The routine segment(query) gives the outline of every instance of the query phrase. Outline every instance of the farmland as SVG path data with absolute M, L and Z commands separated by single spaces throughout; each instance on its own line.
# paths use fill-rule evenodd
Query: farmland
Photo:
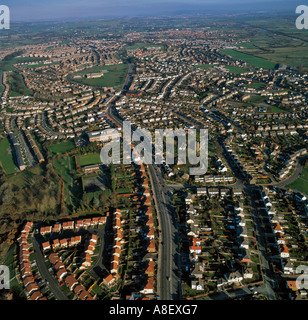
M 267 69 L 273 69 L 276 67 L 276 63 L 272 62 L 256 56 L 231 49 L 225 49 L 221 51 L 221 52 L 226 55 L 231 56 L 236 59 L 238 59 L 246 62 L 252 66 Z

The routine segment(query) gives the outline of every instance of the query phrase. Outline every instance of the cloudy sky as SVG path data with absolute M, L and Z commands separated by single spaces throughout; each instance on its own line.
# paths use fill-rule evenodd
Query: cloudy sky
M 301 0 L 5 0 L 1 2 L 10 8 L 12 21 L 50 20 L 68 18 L 79 18 L 83 19 L 88 17 L 93 18 L 117 17 L 130 16 L 140 16 L 163 15 L 201 12 L 202 13 L 231 13 L 253 11 L 284 11 L 293 14 L 297 5 L 303 4 Z

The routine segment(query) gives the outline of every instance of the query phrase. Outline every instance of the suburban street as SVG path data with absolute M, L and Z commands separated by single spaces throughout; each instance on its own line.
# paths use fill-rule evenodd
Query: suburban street
M 149 165 L 149 170 L 156 207 L 158 212 L 158 216 L 160 228 L 159 263 L 158 270 L 158 294 L 162 300 L 179 299 L 179 294 L 180 282 L 179 267 L 178 269 L 180 259 L 179 236 L 177 225 L 177 223 L 172 201 L 172 194 L 168 187 L 158 166 L 154 165 Z
M 39 241 L 38 240 L 38 234 L 34 233 L 32 238 L 33 242 L 33 247 L 35 254 L 35 258 L 39 272 L 42 278 L 49 283 L 48 284 L 49 288 L 54 295 L 57 300 L 68 300 L 68 298 L 61 289 L 59 285 L 56 281 L 54 276 L 51 275 L 47 268 L 43 254 L 41 250 Z
M 173 209 L 172 194 L 170 190 L 167 186 L 159 167 L 155 165 L 149 165 L 148 167 L 156 206 L 160 229 L 160 243 L 158 257 L 159 255 L 158 276 L 158 282 L 157 286 L 158 294 L 161 300 L 179 299 L 179 295 L 181 291 L 179 268 L 180 255 L 179 238 L 175 213 Z M 117 116 L 111 106 L 110 106 L 107 111 L 108 116 L 114 120 L 118 125 L 122 126 L 122 121 Z

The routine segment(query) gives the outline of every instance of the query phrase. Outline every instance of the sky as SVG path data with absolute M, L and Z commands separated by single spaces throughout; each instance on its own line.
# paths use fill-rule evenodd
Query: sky
M 105 18 L 116 17 L 139 16 L 150 16 L 169 15 L 190 13 L 230 13 L 260 11 L 270 11 L 274 12 L 281 11 L 295 13 L 296 6 L 302 4 L 303 0 L 4 0 L 1 2 L 10 8 L 11 17 L 11 21 L 29 21 L 67 19 Z

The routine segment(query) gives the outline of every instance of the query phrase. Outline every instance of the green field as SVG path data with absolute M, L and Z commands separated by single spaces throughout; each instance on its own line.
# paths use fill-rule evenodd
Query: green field
M 14 72 L 9 75 L 8 80 L 10 88 L 10 95 L 11 97 L 22 96 L 29 96 L 33 94 L 32 90 L 28 89 L 25 85 L 23 80 L 21 74 L 15 71 L 12 71 Z
M 249 85 L 246 85 L 246 87 L 256 88 L 257 89 L 263 88 L 267 85 L 265 83 L 259 82 L 254 82 Z
M 18 57 L 16 56 L 20 53 L 18 51 L 14 53 L 7 56 L 2 60 L 0 62 L 0 72 L 7 71 L 12 71 L 16 69 L 13 66 L 14 64 L 26 62 L 32 62 L 46 60 L 46 58 L 25 57 Z
M 67 152 L 71 151 L 76 148 L 75 143 L 72 141 L 66 141 L 68 142 L 63 142 L 53 145 L 49 146 L 48 149 L 52 154 L 52 155 L 63 154 L 67 153 Z
M 97 164 L 101 163 L 101 161 L 100 154 L 96 153 L 94 154 L 89 154 L 81 156 L 78 157 L 78 159 L 80 167 L 84 167 L 85 166 Z
M 308 166 L 306 165 L 303 169 L 302 173 L 301 173 L 300 177 L 290 184 L 286 186 L 289 188 L 294 189 L 300 192 L 302 192 L 308 195 Z
M 214 67 L 214 65 L 207 64 L 205 65 L 197 65 L 194 67 L 198 68 L 208 70 Z
M 249 72 L 249 70 L 245 68 L 234 66 L 225 66 L 225 69 L 228 69 L 230 73 L 235 74 L 239 74 Z
M 308 56 L 307 58 L 308 45 L 307 41 L 308 37 L 307 33 L 297 29 L 294 24 L 295 19 L 288 17 L 274 17 L 270 19 L 262 19 L 258 18 L 254 21 L 252 20 L 247 22 L 255 32 L 250 37 L 250 41 L 255 47 L 246 47 L 240 50 L 243 52 L 261 57 L 268 60 L 294 67 L 302 67 L 306 72 L 308 69 Z
M 271 106 L 268 108 L 268 112 L 271 113 L 284 113 L 289 112 L 285 110 L 275 106 Z
M 87 85 L 95 87 L 115 87 L 123 85 L 125 80 L 128 69 L 128 64 L 119 64 L 115 65 L 111 65 L 91 68 L 76 73 L 73 75 L 80 75 L 88 73 L 95 73 L 104 70 L 108 71 L 102 77 L 90 79 L 85 78 L 77 79 L 73 79 L 73 81 Z
M 72 179 L 71 173 L 70 173 L 72 166 L 71 159 L 72 158 L 68 156 L 64 156 L 58 159 L 54 160 L 53 161 L 53 167 L 55 171 L 62 179 L 64 183 L 64 189 L 65 201 L 68 206 L 71 203 L 72 199 L 70 191 L 71 187 Z
M 12 154 L 11 153 L 10 143 L 9 142 L 7 138 L 5 138 L 0 141 L 0 158 L 1 164 L 5 172 L 5 173 L 9 175 L 17 172 L 17 169 L 14 163 Z
M 276 63 L 266 60 L 262 58 L 258 57 L 235 50 L 231 49 L 225 49 L 220 51 L 225 55 L 228 55 L 233 57 L 233 58 L 241 60 L 246 62 L 255 67 L 257 67 L 267 69 L 273 69 L 276 67 Z
M 265 97 L 260 95 L 253 95 L 248 99 L 247 98 L 246 103 L 253 104 L 259 104 L 264 102 L 265 101 Z

